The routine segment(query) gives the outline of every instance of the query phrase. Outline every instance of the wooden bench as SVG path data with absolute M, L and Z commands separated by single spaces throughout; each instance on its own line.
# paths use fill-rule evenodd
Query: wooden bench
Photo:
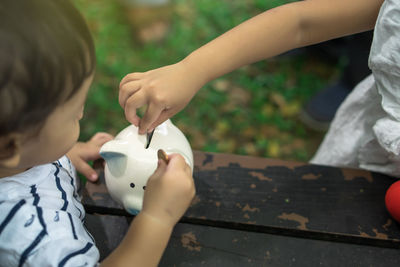
M 398 179 L 384 175 L 361 170 L 337 168 L 271 159 L 225 154 L 209 153 L 194 151 L 195 162 L 194 175 L 197 194 L 191 206 L 175 229 L 159 266 L 332 266 L 400 266 L 400 225 L 391 219 L 385 208 L 384 199 L 386 189 Z M 83 202 L 87 211 L 87 227 L 94 237 L 101 252 L 102 259 L 108 255 L 121 241 L 133 217 L 124 211 L 108 194 L 102 176 L 98 184 L 87 183 L 83 193 Z

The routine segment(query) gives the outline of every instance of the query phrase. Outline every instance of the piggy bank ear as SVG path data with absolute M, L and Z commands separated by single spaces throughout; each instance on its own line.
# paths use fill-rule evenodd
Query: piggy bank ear
M 115 177 L 119 177 L 123 175 L 125 171 L 127 164 L 127 159 L 126 155 L 123 154 L 118 152 L 104 152 L 100 153 L 101 157 L 105 159 L 106 163 L 107 166 L 111 174 Z
M 112 141 L 110 141 L 103 145 L 101 149 L 100 150 L 100 155 L 106 162 L 106 164 L 111 174 L 115 177 L 119 177 L 123 175 L 127 166 L 127 157 L 125 153 L 121 152 L 118 151 L 120 150 L 124 150 L 119 148 L 118 143 L 116 143 Z

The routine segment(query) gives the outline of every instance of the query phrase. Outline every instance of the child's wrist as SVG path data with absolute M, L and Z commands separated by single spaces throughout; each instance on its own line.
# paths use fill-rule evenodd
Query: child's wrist
M 175 225 L 176 224 L 171 221 L 173 220 L 163 220 L 157 216 L 155 216 L 143 210 L 136 216 L 139 217 L 155 226 L 157 226 L 168 231 L 172 231 L 172 230 Z
M 181 61 L 178 63 L 182 64 L 188 75 L 192 76 L 192 79 L 195 80 L 198 85 L 199 85 L 199 89 L 202 87 L 207 83 L 213 79 L 210 75 L 209 72 L 210 67 L 204 66 L 203 65 L 202 60 L 199 60 L 197 55 L 193 52 Z

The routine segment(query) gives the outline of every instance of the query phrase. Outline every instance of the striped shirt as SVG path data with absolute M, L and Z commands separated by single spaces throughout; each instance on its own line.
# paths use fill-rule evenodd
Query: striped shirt
M 99 252 L 92 237 L 87 231 L 83 223 L 85 212 L 77 192 L 75 169 L 68 158 L 65 156 L 55 162 L 34 167 L 22 173 L 13 176 L 0 179 L 0 266 L 75 266 L 98 266 Z

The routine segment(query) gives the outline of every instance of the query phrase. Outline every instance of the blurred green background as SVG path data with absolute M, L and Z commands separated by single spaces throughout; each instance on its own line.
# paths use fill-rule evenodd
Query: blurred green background
M 320 57 L 313 57 L 304 53 L 292 52 L 239 69 L 206 85 L 183 111 L 174 116 L 172 120 L 186 135 L 194 150 L 251 155 L 292 160 L 307 161 L 314 153 L 324 134 L 307 129 L 297 118 L 303 104 L 316 92 L 332 81 L 340 71 L 340 64 L 332 65 Z M 81 123 L 81 140 L 88 140 L 96 131 L 104 131 L 115 134 L 128 125 L 122 109 L 118 103 L 118 86 L 121 79 L 128 73 L 148 70 L 177 62 L 202 45 L 247 19 L 268 9 L 289 2 L 282 0 L 172 0 L 168 6 L 150 10 L 127 6 L 121 2 L 113 0 L 73 0 L 86 19 L 93 34 L 96 45 L 97 67 L 94 82 L 88 97 L 84 118 Z M 145 28 L 155 22 L 154 27 Z

